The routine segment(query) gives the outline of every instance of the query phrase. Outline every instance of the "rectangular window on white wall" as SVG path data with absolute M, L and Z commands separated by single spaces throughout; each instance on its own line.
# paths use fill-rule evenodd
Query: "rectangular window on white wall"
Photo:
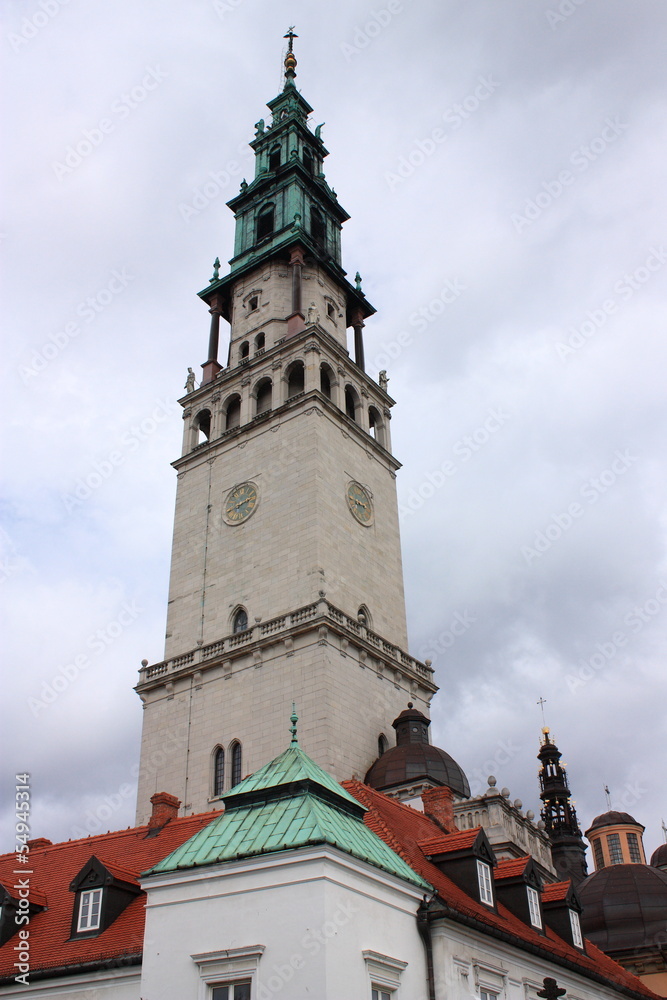
M 401 995 L 399 988 L 401 974 L 407 966 L 406 962 L 387 955 L 368 950 L 361 952 L 365 962 L 370 983 L 370 1000 L 399 1000 Z
M 193 954 L 191 958 L 198 968 L 200 981 L 199 989 L 196 1000 L 256 1000 L 259 965 L 265 946 L 258 944 L 244 947 L 227 949 L 220 951 Z
M 371 993 L 371 1000 L 392 1000 L 392 992 L 373 986 Z
M 211 1000 L 251 1000 L 251 984 L 250 980 L 233 983 L 228 983 L 223 985 L 213 986 L 211 992 Z
M 499 994 L 482 988 L 480 991 L 480 1000 L 498 1000 Z

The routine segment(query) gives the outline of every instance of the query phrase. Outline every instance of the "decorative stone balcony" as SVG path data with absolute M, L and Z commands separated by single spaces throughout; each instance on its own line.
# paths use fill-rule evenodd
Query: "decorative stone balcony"
M 433 667 L 417 660 L 399 647 L 394 645 L 330 603 L 322 593 L 318 601 L 273 619 L 258 622 L 244 631 L 230 634 L 206 645 L 200 646 L 168 660 L 151 665 L 142 666 L 137 690 L 141 692 L 196 669 L 203 670 L 223 660 L 229 661 L 241 655 L 281 641 L 291 642 L 294 635 L 317 628 L 321 639 L 325 640 L 329 632 L 338 637 L 341 652 L 350 652 L 356 647 L 362 665 L 370 667 L 374 663 L 379 674 L 387 675 L 394 671 L 409 682 L 417 682 L 431 693 L 437 690 L 433 677 Z

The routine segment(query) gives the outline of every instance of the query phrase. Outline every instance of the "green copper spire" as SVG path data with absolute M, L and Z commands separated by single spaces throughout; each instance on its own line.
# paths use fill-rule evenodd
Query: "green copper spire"
M 294 26 L 290 26 L 287 33 L 284 38 L 289 39 L 288 52 L 285 58 L 285 89 L 289 86 L 294 86 L 294 79 L 296 75 L 295 69 L 297 64 L 297 60 L 293 52 L 293 39 L 299 37 L 294 32 Z

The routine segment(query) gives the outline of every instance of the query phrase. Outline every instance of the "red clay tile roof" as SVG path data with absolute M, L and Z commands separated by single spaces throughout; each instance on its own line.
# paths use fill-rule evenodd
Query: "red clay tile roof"
M 496 913 L 469 896 L 445 875 L 425 855 L 421 845 L 449 840 L 426 815 L 389 797 L 356 780 L 342 782 L 345 789 L 368 808 L 363 821 L 383 839 L 427 881 L 436 889 L 439 897 L 452 913 L 451 920 L 459 914 L 464 918 L 473 918 L 493 931 L 501 931 L 512 936 L 518 948 L 523 944 L 540 948 L 545 958 L 551 958 L 555 963 L 578 967 L 581 975 L 592 974 L 605 977 L 609 985 L 643 998 L 659 999 L 641 981 L 625 970 L 587 940 L 585 956 L 562 940 L 549 927 L 542 936 L 518 918 L 498 901 Z M 478 835 L 479 828 L 464 833 Z
M 441 834 L 437 837 L 433 837 L 419 842 L 419 846 L 425 855 L 436 856 L 472 847 L 480 833 L 481 827 L 478 827 L 464 831 L 445 835 Z
M 565 881 L 545 884 L 543 888 L 542 897 L 543 902 L 551 902 L 565 899 L 571 886 L 570 880 Z
M 521 876 L 532 859 L 529 855 L 517 858 L 499 860 L 494 871 L 494 877 L 496 880 L 506 878 Z
M 116 878 L 137 883 L 139 875 L 165 857 L 211 821 L 217 812 L 170 820 L 156 836 L 146 837 L 149 828 L 145 826 L 58 844 L 36 847 L 29 851 L 29 865 L 17 864 L 13 853 L 0 856 L 0 881 L 11 894 L 18 878 L 26 877 L 46 896 L 48 908 L 32 917 L 29 924 L 31 972 L 87 964 L 101 963 L 142 953 L 145 912 L 145 893 L 141 892 L 104 932 L 95 937 L 69 940 L 75 895 L 68 886 L 94 854 Z M 0 949 L 0 980 L 14 978 L 16 954 L 13 949 L 18 940 L 15 934 Z M 34 874 L 13 874 L 24 867 Z M 37 902 L 37 893 L 29 897 Z

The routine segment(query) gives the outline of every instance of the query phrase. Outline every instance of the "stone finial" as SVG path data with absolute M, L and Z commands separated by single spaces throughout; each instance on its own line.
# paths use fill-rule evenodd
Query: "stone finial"
M 219 280 L 219 275 L 220 261 L 217 256 L 213 264 L 214 269 L 212 278 L 210 280 L 210 284 L 218 280 Z
M 567 991 L 563 988 L 559 988 L 556 980 L 546 976 L 543 980 L 543 990 L 537 992 L 537 996 L 543 1000 L 558 1000 L 565 995 Z

